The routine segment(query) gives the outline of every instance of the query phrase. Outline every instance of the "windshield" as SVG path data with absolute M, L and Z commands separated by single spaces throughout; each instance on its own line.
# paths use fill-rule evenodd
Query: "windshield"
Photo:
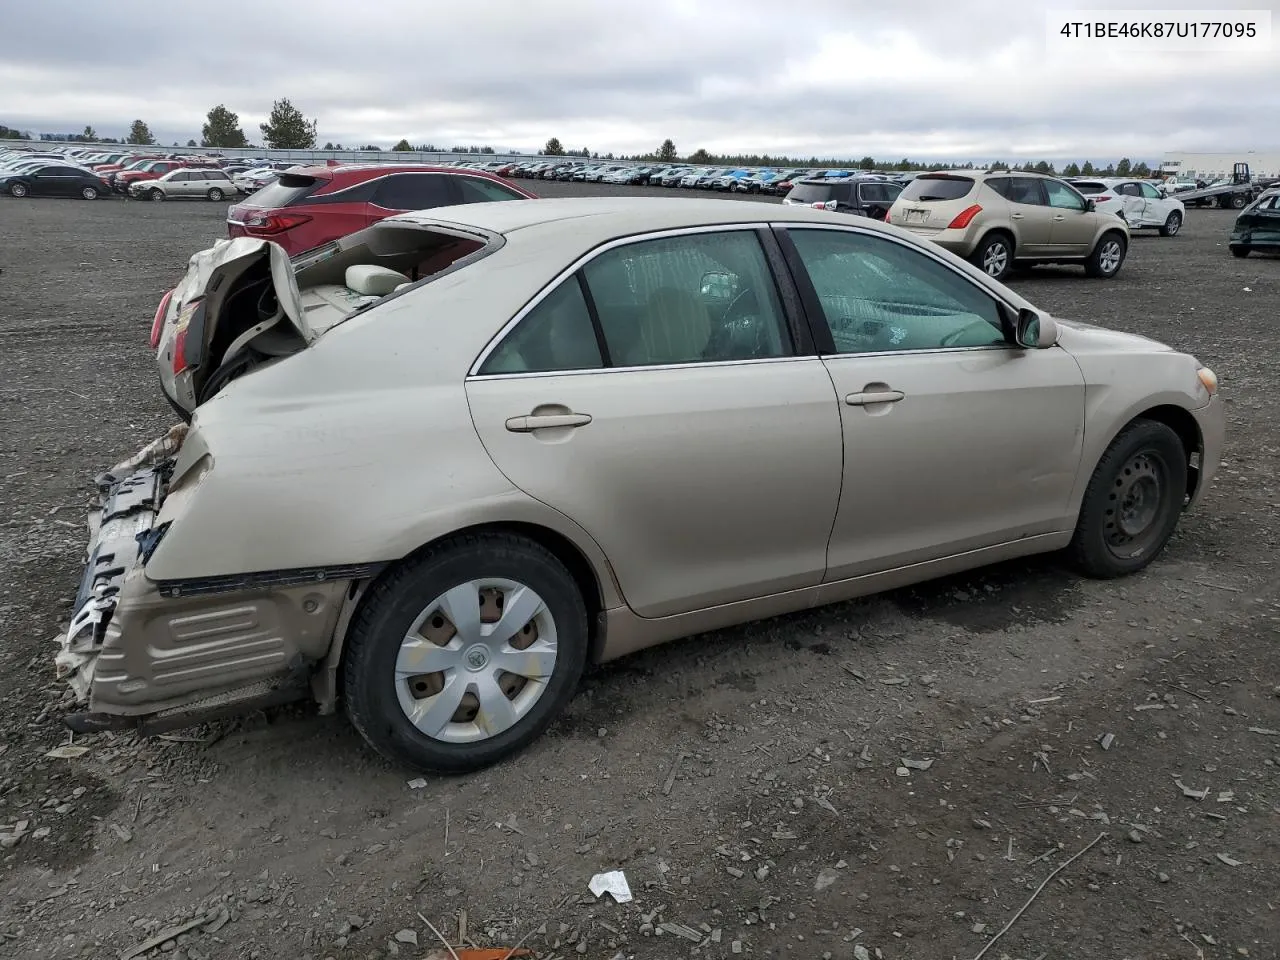
M 973 188 L 975 180 L 966 177 L 947 175 L 929 175 L 919 177 L 909 183 L 902 192 L 901 200 L 924 202 L 956 200 L 965 197 Z

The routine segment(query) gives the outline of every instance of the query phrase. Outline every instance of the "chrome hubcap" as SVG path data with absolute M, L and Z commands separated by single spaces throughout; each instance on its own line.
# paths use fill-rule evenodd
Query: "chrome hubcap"
M 1106 273 L 1114 272 L 1119 266 L 1121 258 L 1121 251 L 1120 244 L 1115 240 L 1106 242 L 1101 250 L 1099 260 L 1101 269 Z
M 1160 514 L 1166 486 L 1162 461 L 1144 452 L 1132 458 L 1116 477 L 1109 499 L 1105 527 L 1107 543 L 1115 548 L 1129 546 L 1144 535 L 1153 531 L 1153 526 Z
M 1005 270 L 1008 260 L 1008 250 L 1002 243 L 996 243 L 988 247 L 984 256 L 984 269 L 990 276 L 998 276 Z
M 555 623 L 544 601 L 532 588 L 509 579 L 489 578 L 462 583 L 433 600 L 414 621 L 401 643 L 395 666 L 396 694 L 406 716 L 423 735 L 453 744 L 475 742 L 498 735 L 524 718 L 545 692 L 556 665 L 558 647 Z
M 1181 223 L 1181 218 L 1176 214 L 1172 214 L 1166 226 L 1167 231 L 1171 235 L 1175 234 L 1179 231 Z

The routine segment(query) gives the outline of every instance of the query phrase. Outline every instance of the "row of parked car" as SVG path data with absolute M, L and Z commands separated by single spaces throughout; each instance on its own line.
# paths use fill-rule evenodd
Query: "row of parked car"
M 16 150 L 0 153 L 0 190 L 18 198 L 30 196 L 71 196 L 90 200 L 113 194 L 155 201 L 189 198 L 199 198 L 217 202 L 233 196 L 250 194 L 275 181 L 281 171 L 294 165 L 290 162 L 267 160 L 235 160 L 178 154 L 106 152 L 90 147 L 48 151 Z
M 639 165 L 632 163 L 556 159 L 524 162 L 482 161 L 462 161 L 459 165 L 483 169 L 505 177 L 573 182 L 660 186 L 667 188 L 699 189 L 784 196 L 789 193 L 798 181 L 817 179 L 840 179 L 861 176 L 904 185 L 919 174 L 913 173 L 886 173 L 857 169 L 721 167 L 696 166 L 687 164 L 659 164 Z

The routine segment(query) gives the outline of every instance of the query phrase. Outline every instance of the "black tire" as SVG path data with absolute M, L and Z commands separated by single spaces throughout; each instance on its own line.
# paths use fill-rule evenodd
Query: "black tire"
M 1068 549 L 1074 563 L 1085 575 L 1103 580 L 1141 571 L 1157 557 L 1172 535 L 1182 511 L 1187 488 L 1187 454 L 1178 435 L 1166 424 L 1139 418 L 1124 428 L 1103 454 L 1086 489 L 1073 538 Z M 1124 509 L 1131 510 L 1127 518 L 1131 528 L 1126 530 Z
M 224 198 L 224 192 L 219 188 L 212 188 L 208 191 L 207 196 L 208 200 L 215 202 L 221 202 Z
M 152 188 L 148 191 L 147 198 L 153 202 L 162 202 L 166 200 L 166 197 L 162 190 L 156 188 Z
M 9 189 L 10 195 L 15 198 L 23 198 L 27 196 L 29 191 L 26 185 L 18 182 L 10 184 Z
M 81 189 L 81 195 L 83 199 L 92 201 L 97 199 L 99 196 L 99 190 L 95 187 L 91 185 L 87 185 Z
M 1014 254 L 1013 241 L 1008 235 L 1001 233 L 992 233 L 983 239 L 970 258 L 971 262 L 994 280 L 1001 281 L 1008 277 L 1014 266 Z
M 1251 247 L 1247 245 L 1231 245 L 1230 248 L 1231 252 L 1235 257 L 1242 258 L 1246 258 L 1250 255 Z
M 440 773 L 464 773 L 488 767 L 522 748 L 538 737 L 572 698 L 588 656 L 588 617 L 583 598 L 571 574 L 553 554 L 534 542 L 509 534 L 464 535 L 434 546 L 414 560 L 395 567 L 371 587 L 354 620 L 345 647 L 343 669 L 345 709 L 354 727 L 378 753 L 390 760 L 418 770 Z M 411 723 L 400 704 L 393 674 L 402 639 L 425 604 L 461 583 L 488 577 L 502 577 L 530 586 L 543 600 L 555 624 L 557 647 L 556 662 L 543 694 L 514 725 L 493 737 L 469 743 L 448 742 L 426 735 Z
M 1116 232 L 1109 232 L 1103 234 L 1085 262 L 1086 275 L 1093 278 L 1112 279 L 1119 273 L 1127 253 L 1127 243 L 1122 235 Z M 1112 257 L 1112 251 L 1118 244 L 1118 260 Z
M 1234 209 L 1242 209 L 1248 204 L 1248 199 L 1245 195 L 1237 194 L 1232 196 L 1230 206 Z
M 1160 229 L 1160 234 L 1165 237 L 1172 237 L 1177 235 L 1180 231 L 1182 224 L 1182 214 L 1175 210 L 1170 213 L 1164 224 Z

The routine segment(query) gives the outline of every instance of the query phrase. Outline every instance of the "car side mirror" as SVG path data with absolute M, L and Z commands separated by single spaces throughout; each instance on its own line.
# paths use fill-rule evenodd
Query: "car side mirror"
M 1096 208 L 1096 204 L 1095 200 L 1091 199 L 1085 199 L 1085 212 L 1095 212 Z
M 1028 308 L 1024 308 L 1018 311 L 1015 327 L 1015 340 L 1019 346 L 1029 349 L 1040 349 L 1054 346 L 1059 338 L 1056 323 L 1050 318 Z

